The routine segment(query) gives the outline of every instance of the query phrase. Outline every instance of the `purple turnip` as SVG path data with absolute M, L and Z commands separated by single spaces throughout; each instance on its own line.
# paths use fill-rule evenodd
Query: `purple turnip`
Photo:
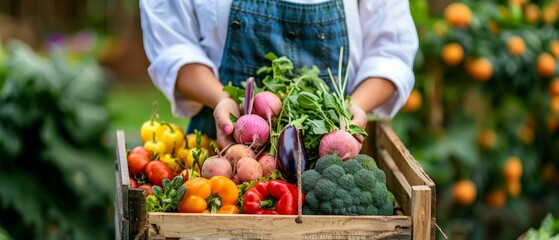
M 361 145 L 352 135 L 345 131 L 339 130 L 335 130 L 324 135 L 321 140 L 319 146 L 319 156 L 323 157 L 322 156 L 330 154 L 334 154 L 342 158 L 344 161 L 353 158 L 358 155 L 361 148 Z

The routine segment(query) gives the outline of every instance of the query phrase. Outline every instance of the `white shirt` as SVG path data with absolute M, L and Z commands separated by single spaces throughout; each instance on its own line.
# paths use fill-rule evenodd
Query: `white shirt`
M 202 105 L 187 98 L 174 89 L 179 69 L 186 64 L 195 63 L 203 64 L 213 69 L 214 74 L 219 78 L 218 70 L 222 57 L 227 35 L 229 13 L 232 0 L 140 0 L 141 23 L 145 50 L 150 63 L 148 72 L 153 82 L 164 94 L 170 102 L 173 113 L 180 117 L 190 117 L 199 112 Z M 418 40 L 416 28 L 410 13 L 409 2 L 405 0 L 361 0 L 359 6 L 357 0 L 343 0 L 348 33 L 351 66 L 347 89 L 350 94 L 364 79 L 371 77 L 379 77 L 388 79 L 394 83 L 397 90 L 385 104 L 373 110 L 373 113 L 386 118 L 392 118 L 405 102 L 414 85 L 413 63 L 418 46 Z M 326 0 L 283 0 L 285 1 L 303 3 L 320 3 Z

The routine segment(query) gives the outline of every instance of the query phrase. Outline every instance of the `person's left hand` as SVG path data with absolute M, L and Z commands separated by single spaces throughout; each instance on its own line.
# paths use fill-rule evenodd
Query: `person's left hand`
M 354 105 L 353 105 L 349 108 L 349 112 L 353 115 L 352 116 L 351 124 L 355 124 L 363 129 L 367 129 L 366 128 L 368 121 L 368 117 L 366 113 L 361 107 Z M 364 141 L 364 137 L 360 134 L 357 134 L 353 136 L 361 143 Z
M 353 116 L 351 122 L 351 124 L 354 124 L 364 129 L 365 129 L 368 121 L 368 117 L 364 110 L 361 108 L 355 105 L 352 105 L 349 109 L 349 111 L 352 115 Z

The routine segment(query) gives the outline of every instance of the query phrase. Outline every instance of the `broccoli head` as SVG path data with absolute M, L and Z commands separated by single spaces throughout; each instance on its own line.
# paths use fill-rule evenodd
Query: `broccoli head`
M 316 162 L 314 169 L 303 172 L 302 179 L 302 184 L 306 202 L 304 208 L 304 214 L 311 214 L 376 215 L 391 215 L 393 211 L 394 201 L 394 196 L 386 189 L 386 176 L 382 170 L 378 168 L 374 159 L 364 154 L 360 154 L 354 158 L 344 161 L 336 155 L 327 155 L 319 158 Z
M 330 180 L 334 182 L 337 182 L 339 178 L 343 176 L 345 173 L 344 168 L 341 167 L 343 166 L 337 165 L 332 165 L 323 170 L 322 177 Z
M 363 169 L 363 166 L 357 160 L 353 159 L 349 159 L 342 164 L 344 171 L 349 174 L 354 174 L 358 172 L 359 170 Z
M 343 160 L 338 156 L 336 155 L 326 155 L 318 159 L 321 161 L 317 160 L 316 163 L 314 170 L 316 170 L 318 173 L 323 174 L 323 171 L 327 168 L 332 165 L 342 165 Z
M 310 190 L 315 188 L 315 185 L 318 180 L 322 178 L 322 175 L 315 170 L 311 169 L 303 172 L 301 176 L 302 182 L 306 182 L 308 184 L 303 184 L 302 187 L 303 192 L 309 192 Z
M 360 163 L 365 169 L 370 170 L 376 169 L 378 168 L 375 160 L 371 157 L 365 154 L 360 154 L 353 158 L 353 159 Z

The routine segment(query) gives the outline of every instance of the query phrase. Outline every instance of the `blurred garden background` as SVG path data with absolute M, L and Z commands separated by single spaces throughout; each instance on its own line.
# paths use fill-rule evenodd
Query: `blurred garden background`
M 530 228 L 538 228 L 545 215 L 551 213 L 559 218 L 559 0 L 409 0 L 420 39 L 420 48 L 415 61 L 416 86 L 403 109 L 392 121 L 393 128 L 414 156 L 437 185 L 437 238 L 444 238 L 443 233 L 450 239 L 515 239 Z M 153 102 L 157 100 L 159 118 L 186 126 L 188 119 L 178 119 L 171 115 L 168 102 L 153 85 L 146 72 L 148 63 L 143 50 L 137 1 L 125 0 L 106 1 L 68 0 L 0 0 L 0 239 L 114 239 L 114 187 L 115 130 L 125 130 L 129 146 L 138 145 L 140 125 L 150 118 Z

